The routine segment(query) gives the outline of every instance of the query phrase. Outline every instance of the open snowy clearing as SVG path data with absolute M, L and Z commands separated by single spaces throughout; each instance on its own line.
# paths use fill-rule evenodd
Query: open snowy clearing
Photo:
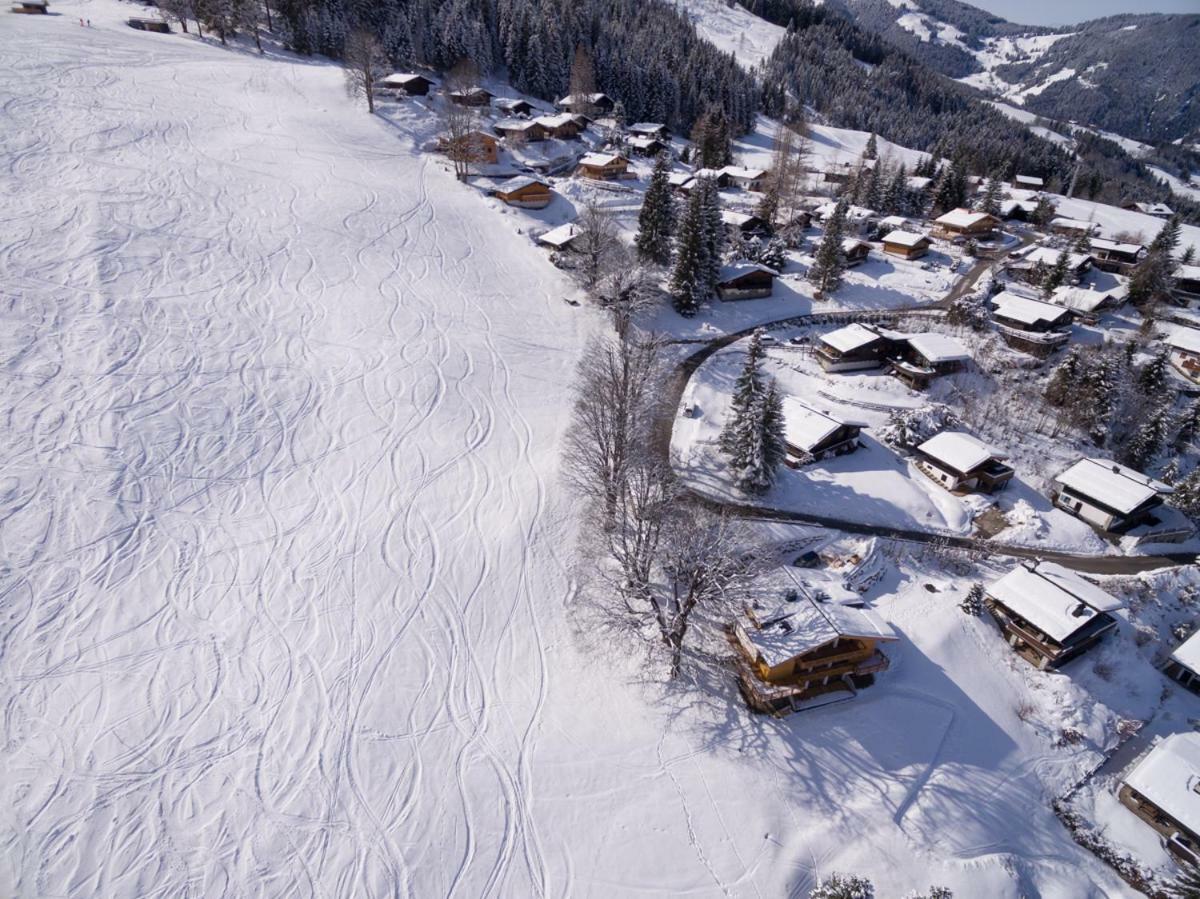
M 267 59 L 189 38 L 132 32 L 121 21 L 139 7 L 63 0 L 48 18 L 0 15 L 0 188 L 1 412 L 11 438 L 0 446 L 0 701 L 5 711 L 0 769 L 0 894 L 111 896 L 769 896 L 801 894 L 819 874 L 845 869 L 873 876 L 884 897 L 942 882 L 964 896 L 1125 896 L 1120 880 L 1070 840 L 1045 803 L 1096 758 L 1114 716 L 1064 678 L 979 661 L 1007 656 L 996 630 L 955 610 L 963 578 L 929 574 L 912 558 L 874 587 L 867 598 L 903 634 L 890 671 L 863 698 L 780 723 L 684 692 L 663 697 L 634 660 L 596 648 L 572 626 L 571 511 L 554 479 L 573 366 L 594 319 L 561 301 L 574 289 L 531 243 L 419 149 L 411 136 L 347 104 L 338 70 L 314 60 Z M 1048 717 L 1069 701 L 1095 742 L 1063 749 L 1013 712 L 1033 695 Z

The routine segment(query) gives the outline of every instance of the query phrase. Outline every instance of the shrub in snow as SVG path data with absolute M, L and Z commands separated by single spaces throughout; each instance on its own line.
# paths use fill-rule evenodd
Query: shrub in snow
M 983 611 L 984 589 L 981 583 L 976 583 L 971 586 L 969 591 L 959 604 L 960 610 L 967 614 L 974 616 L 980 615 Z
M 931 886 L 927 892 L 913 892 L 907 895 L 906 899 L 953 899 L 953 893 L 949 888 L 940 886 Z
M 891 414 L 887 423 L 879 432 L 880 439 L 885 443 L 899 449 L 911 450 L 941 431 L 958 423 L 950 409 L 944 406 L 927 406 L 919 409 L 897 410 Z
M 809 893 L 809 899 L 874 899 L 874 887 L 869 879 L 855 875 L 847 875 L 835 873 L 820 881 Z

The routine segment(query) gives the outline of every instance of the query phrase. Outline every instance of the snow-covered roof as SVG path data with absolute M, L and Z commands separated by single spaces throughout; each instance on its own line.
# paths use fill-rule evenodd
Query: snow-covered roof
M 436 85 L 436 80 L 428 76 L 417 73 L 401 72 L 388 74 L 381 82 L 386 85 L 396 85 L 403 86 L 419 79 L 422 79 Z
M 857 251 L 860 247 L 865 248 L 869 251 L 870 245 L 865 241 L 855 238 L 844 238 L 841 245 L 843 253 L 848 254 Z
M 1170 659 L 1187 668 L 1194 673 L 1200 674 L 1200 630 L 1190 636 L 1171 653 Z
M 885 228 L 891 231 L 904 228 L 908 221 L 904 216 L 896 215 L 890 215 L 881 219 L 879 223 L 881 228 Z
M 1200 330 L 1192 328 L 1178 328 L 1167 339 L 1167 344 L 1176 349 L 1193 354 L 1200 354 Z
M 724 224 L 738 227 L 742 227 L 756 220 L 756 216 L 731 210 L 726 209 L 721 211 L 721 219 Z
M 1103 250 L 1109 252 L 1116 252 L 1124 254 L 1135 255 L 1140 252 L 1143 248 L 1140 244 L 1122 243 L 1101 238 L 1093 237 L 1090 241 L 1091 247 L 1097 250 Z
M 1093 312 L 1110 299 L 1117 300 L 1123 299 L 1127 293 L 1127 289 L 1124 285 L 1108 290 L 1098 290 L 1093 287 L 1065 286 L 1056 289 L 1050 299 L 1053 304 L 1077 311 L 1088 313 Z
M 629 126 L 628 130 L 632 133 L 651 133 L 658 132 L 665 128 L 665 124 L 650 122 L 639 122 Z
M 1060 644 L 1102 612 L 1111 612 L 1122 607 L 1118 600 L 1073 572 L 1053 563 L 1041 562 L 1033 564 L 1026 561 L 990 585 L 987 592 L 1011 611 L 1023 618 Z
M 601 92 L 594 93 L 570 94 L 557 101 L 557 105 L 569 105 L 577 103 L 584 102 L 595 104 L 600 102 L 601 100 L 608 99 L 607 95 Z
M 965 474 L 992 459 L 1002 459 L 1004 456 L 969 434 L 957 431 L 943 431 L 918 446 L 917 450 L 961 474 Z
M 932 182 L 931 178 L 923 176 L 907 176 L 906 183 L 909 188 L 915 190 L 923 190 L 929 187 Z
M 830 603 L 819 603 L 807 598 L 784 604 L 771 613 L 759 619 L 760 629 L 749 631 L 748 635 L 768 666 L 776 665 L 825 645 L 840 637 L 893 641 L 899 639 L 893 629 L 874 612 Z
M 694 180 L 694 176 L 688 172 L 671 172 L 668 176 L 668 183 L 672 186 L 683 186 Z
M 820 336 L 820 341 L 843 353 L 852 351 L 868 345 L 882 337 L 879 332 L 866 325 L 859 323 L 853 323 Z
M 745 180 L 756 180 L 762 178 L 766 174 L 765 170 L 748 168 L 740 166 L 729 165 L 724 167 L 720 171 L 731 178 Z
M 509 109 L 524 105 L 532 107 L 532 104 L 525 100 L 518 98 L 493 98 L 492 105 L 501 109 Z
M 1200 792 L 1196 791 L 1200 783 L 1200 733 L 1186 732 L 1171 735 L 1158 742 L 1125 779 L 1125 783 L 1191 832 L 1200 834 Z
M 1083 457 L 1054 479 L 1058 483 L 1081 495 L 1098 501 L 1122 514 L 1129 513 L 1157 494 L 1168 494 L 1174 492 L 1171 487 L 1132 469 L 1108 460 Z
M 533 121 L 549 129 L 555 129 L 570 124 L 576 124 L 575 117 L 567 113 L 561 113 L 552 115 L 547 114 L 536 117 Z
M 1050 227 L 1071 230 L 1086 231 L 1090 232 L 1098 226 L 1093 222 L 1065 217 L 1054 217 L 1050 223 Z
M 1021 186 L 1033 188 L 1040 188 L 1044 187 L 1044 179 L 1035 176 L 1023 175 L 1017 175 L 1014 180 L 1014 183 Z
M 732 262 L 722 266 L 719 273 L 719 283 L 723 284 L 749 274 L 757 272 L 767 273 L 774 277 L 778 275 L 776 271 L 766 266 L 756 263 L 745 261 Z
M 520 176 L 504 181 L 495 188 L 496 192 L 508 194 L 536 185 L 544 187 L 548 187 L 547 183 L 539 179 L 527 176 Z
M 1172 208 L 1165 204 L 1161 203 L 1150 203 L 1138 202 L 1133 205 L 1139 211 L 1148 214 L 1159 216 L 1169 216 L 1173 214 Z
M 1039 262 L 1051 267 L 1055 265 L 1064 251 L 1050 247 L 1039 246 L 1026 251 L 1024 255 L 1017 257 L 1022 264 L 1035 265 Z M 1067 252 L 1068 268 L 1072 270 L 1078 269 L 1090 260 L 1090 254 Z
M 995 313 L 1007 319 L 1027 325 L 1033 325 L 1039 322 L 1054 324 L 1070 316 L 1070 309 L 1060 305 L 1027 298 L 1005 291 L 992 298 Z
M 1030 214 L 1036 209 L 1036 203 L 1030 200 L 1010 199 L 1002 202 L 1000 208 L 1001 215 L 1004 217 L 1010 217 L 1017 209 L 1021 209 Z
M 883 239 L 883 243 L 890 243 L 911 248 L 918 246 L 923 242 L 927 243 L 931 242 L 926 235 L 899 229 L 890 231 Z
M 535 119 L 510 118 L 502 119 L 496 122 L 493 127 L 497 130 L 506 131 L 525 131 L 543 124 L 539 120 Z
M 872 217 L 876 214 L 874 210 L 861 206 L 850 204 L 846 210 L 846 221 L 861 221 Z M 837 202 L 828 202 L 818 206 L 815 210 L 815 214 L 822 219 L 827 219 L 832 215 L 837 206 Z
M 626 139 L 629 145 L 638 149 L 646 149 L 656 144 L 662 145 L 662 141 L 659 138 L 650 136 L 633 136 Z
M 1179 265 L 1175 272 L 1175 276 L 1176 280 L 1186 280 L 1193 281 L 1200 280 L 1200 265 Z
M 611 153 L 604 153 L 590 152 L 582 155 L 579 161 L 581 165 L 585 165 L 599 167 L 604 167 L 617 164 L 625 160 L 619 154 Z
M 810 451 L 844 425 L 853 425 L 859 427 L 866 427 L 862 422 L 839 420 L 828 413 L 816 409 L 794 397 L 784 397 L 783 402 L 786 441 L 791 445 L 803 451 Z
M 556 248 L 561 248 L 569 244 L 579 233 L 577 227 L 572 223 L 568 223 L 546 232 L 538 237 L 538 241 Z
M 961 342 L 954 338 L 943 334 L 930 332 L 906 335 L 905 339 L 911 348 L 918 353 L 929 362 L 934 364 L 958 361 L 967 361 L 972 358 L 968 350 Z
M 946 213 L 935 220 L 936 224 L 957 228 L 970 228 L 992 217 L 986 212 L 976 212 L 963 208 L 959 208 Z

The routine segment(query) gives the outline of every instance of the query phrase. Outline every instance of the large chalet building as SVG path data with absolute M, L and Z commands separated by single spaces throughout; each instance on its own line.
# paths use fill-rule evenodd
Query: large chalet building
M 1119 534 L 1152 520 L 1156 509 L 1163 505 L 1164 497 L 1174 492 L 1171 487 L 1137 471 L 1107 460 L 1083 457 L 1055 478 L 1051 495 L 1055 505 L 1106 532 Z
M 915 447 L 915 463 L 917 468 L 950 492 L 975 492 L 992 493 L 1005 487 L 1014 475 L 1014 469 L 1003 462 L 1005 456 L 971 435 L 956 431 L 943 431 Z
M 1147 753 L 1140 757 L 1120 787 L 1118 797 L 1122 803 L 1163 838 L 1165 847 L 1171 854 L 1190 865 L 1200 864 L 1200 792 L 1195 788 L 1200 781 L 1200 732 L 1174 733 L 1155 742 Z
M 859 436 L 866 423 L 838 418 L 828 412 L 820 410 L 794 397 L 785 397 L 782 404 L 783 408 L 787 454 L 786 463 L 791 467 L 797 467 L 815 461 L 852 452 L 860 447 Z

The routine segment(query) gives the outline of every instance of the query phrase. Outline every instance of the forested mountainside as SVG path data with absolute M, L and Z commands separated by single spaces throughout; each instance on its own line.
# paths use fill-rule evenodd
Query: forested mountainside
M 988 73 L 972 82 L 1002 95 L 1017 97 L 1018 103 L 1035 114 L 1064 121 L 1075 121 L 1149 143 L 1195 137 L 1200 131 L 1200 104 L 1195 103 L 1200 87 L 1200 15 L 1123 15 L 1099 19 L 1059 30 L 1016 24 L 954 0 L 832 0 L 834 6 L 845 10 L 860 25 L 934 69 L 957 79 Z
M 380 36 L 394 66 L 422 64 L 445 69 L 468 57 L 486 74 L 503 67 L 516 88 L 550 101 L 566 94 L 574 49 L 581 44 L 592 51 L 597 85 L 622 103 L 628 119 L 660 121 L 685 132 L 709 106 L 720 106 L 738 130 L 748 130 L 759 107 L 758 90 L 751 75 L 739 68 L 732 58 L 699 37 L 691 23 L 667 3 L 633 0 L 359 0 L 284 0 L 280 11 L 293 49 L 339 57 L 346 34 L 356 28 L 365 28 Z

